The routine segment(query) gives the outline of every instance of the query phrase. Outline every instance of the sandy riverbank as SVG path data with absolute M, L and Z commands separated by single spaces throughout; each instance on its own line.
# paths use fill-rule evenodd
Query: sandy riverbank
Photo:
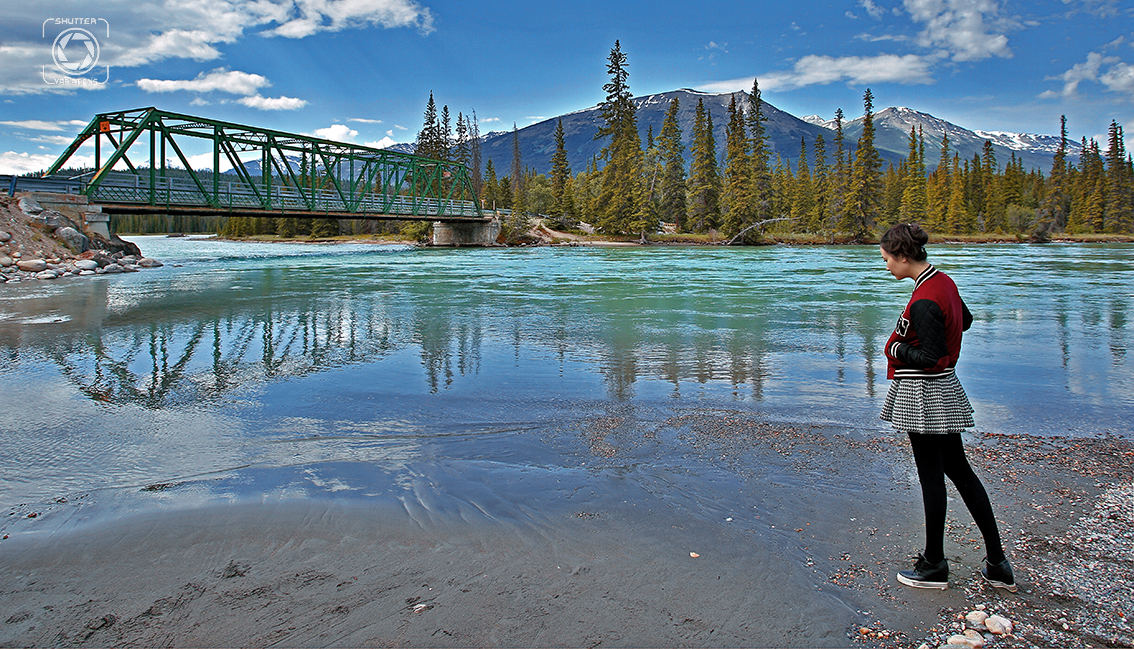
M 975 575 L 983 553 L 968 515 L 953 503 L 947 549 L 953 570 L 952 588 L 942 592 L 914 591 L 896 584 L 893 574 L 921 544 L 918 496 L 908 483 L 872 490 L 866 507 L 858 494 L 826 493 L 812 522 L 770 535 L 609 500 L 602 506 L 549 512 L 524 512 L 509 520 L 446 512 L 395 501 L 366 504 L 330 500 L 239 504 L 140 514 L 44 536 L 16 535 L 0 543 L 0 646 L 850 646 L 936 646 L 956 615 L 980 604 L 1017 622 L 1016 636 L 989 643 L 994 647 L 1129 646 L 1133 637 L 1128 612 L 1134 530 L 1129 469 L 1134 442 L 1124 439 L 1081 440 L 973 435 L 971 456 L 988 481 L 1022 587 L 1016 596 L 989 589 Z M 844 476 L 855 473 L 856 452 L 831 456 L 829 472 Z M 906 462 L 904 443 L 896 438 L 875 449 Z M 1090 579 L 1104 570 L 1109 579 Z

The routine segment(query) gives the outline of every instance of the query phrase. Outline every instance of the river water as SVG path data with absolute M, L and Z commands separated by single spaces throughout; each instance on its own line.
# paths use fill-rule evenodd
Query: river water
M 580 516 L 609 499 L 708 520 L 776 517 L 777 501 L 760 501 L 763 484 L 802 490 L 825 472 L 821 458 L 808 464 L 760 437 L 765 434 L 807 439 L 813 450 L 843 438 L 864 443 L 894 435 L 877 416 L 888 385 L 881 348 L 913 286 L 888 276 L 876 247 L 414 249 L 399 245 L 234 243 L 195 238 L 135 237 L 143 252 L 167 264 L 141 273 L 10 285 L 0 288 L 0 393 L 6 405 L 0 424 L 0 522 L 11 535 L 65 529 L 121 513 L 219 503 L 324 498 L 400 501 L 412 516 L 511 520 L 554 507 Z M 958 374 L 974 403 L 978 431 L 1059 436 L 1130 435 L 1134 418 L 1134 367 L 1126 356 L 1133 343 L 1134 245 L 1051 245 L 932 246 L 930 260 L 955 278 L 976 320 L 966 337 Z M 832 480 L 843 490 L 893 469 L 879 458 Z

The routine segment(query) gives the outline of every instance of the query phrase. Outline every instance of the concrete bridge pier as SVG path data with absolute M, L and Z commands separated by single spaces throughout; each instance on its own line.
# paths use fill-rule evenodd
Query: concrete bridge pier
M 35 199 L 43 208 L 58 211 L 80 225 L 86 232 L 98 235 L 106 240 L 110 240 L 109 221 L 109 215 L 104 214 L 100 205 L 92 205 L 86 195 L 30 191 L 21 193 Z
M 448 223 L 437 221 L 433 223 L 433 246 L 459 247 L 494 246 L 501 231 L 501 222 L 496 220 L 482 222 L 460 222 Z

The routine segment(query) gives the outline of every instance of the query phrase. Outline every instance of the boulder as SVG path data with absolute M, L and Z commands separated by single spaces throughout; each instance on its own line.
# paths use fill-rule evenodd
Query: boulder
M 10 241 L 12 237 L 11 233 L 4 231 L 0 231 L 0 243 L 4 243 Z
M 18 203 L 20 210 L 29 215 L 37 215 L 44 211 L 44 208 L 34 199 L 25 195 L 19 199 Z
M 11 266 L 15 263 L 13 259 L 9 256 L 0 254 L 0 267 L 6 268 Z
M 45 270 L 36 274 L 36 279 L 45 280 L 49 280 L 58 278 L 56 271 L 52 270 Z
M 91 259 L 77 259 L 73 265 L 81 271 L 92 271 L 96 270 L 100 267 L 98 262 Z
M 99 269 L 98 273 L 103 274 L 123 273 L 123 268 L 117 264 L 111 263 L 106 266 Z
M 82 260 L 90 260 L 95 261 L 98 267 L 104 267 L 114 262 L 113 258 L 103 250 L 96 250 L 92 249 L 81 253 L 78 257 Z
M 44 231 L 53 233 L 60 228 L 69 227 L 79 231 L 80 226 L 60 212 L 53 210 L 43 210 L 37 215 L 32 216 L 29 220 L 30 225 Z
M 148 257 L 144 257 L 138 261 L 138 266 L 145 268 L 152 268 L 161 267 L 164 265 L 159 261 Z
M 90 248 L 90 239 L 76 229 L 71 227 L 61 227 L 55 231 L 55 235 L 69 248 L 76 253 L 82 253 Z
M 16 265 L 21 270 L 28 272 L 34 272 L 38 273 L 47 269 L 46 261 L 42 259 L 28 259 L 18 261 Z

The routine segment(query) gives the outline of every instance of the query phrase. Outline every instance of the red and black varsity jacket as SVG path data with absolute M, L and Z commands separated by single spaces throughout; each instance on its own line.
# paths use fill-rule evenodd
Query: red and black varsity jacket
M 953 372 L 958 360 L 962 341 L 962 332 L 968 330 L 974 319 L 962 299 L 953 280 L 931 265 L 916 278 L 913 293 L 886 345 L 885 351 L 888 362 L 887 379 L 904 378 L 936 378 Z

